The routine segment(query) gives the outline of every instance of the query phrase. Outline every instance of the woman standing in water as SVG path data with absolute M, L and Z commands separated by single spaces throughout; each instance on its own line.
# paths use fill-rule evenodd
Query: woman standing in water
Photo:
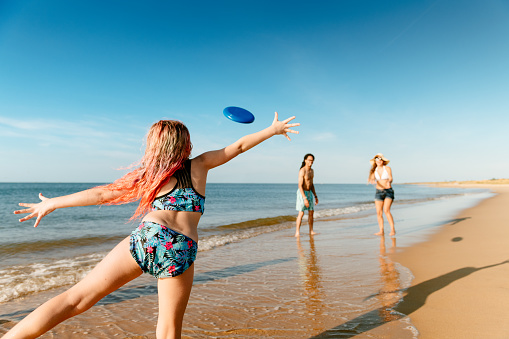
M 391 228 L 390 236 L 396 235 L 393 217 L 390 211 L 390 209 L 394 199 L 394 191 L 392 188 L 393 177 L 391 168 L 388 166 L 389 160 L 384 157 L 380 152 L 370 160 L 371 168 L 369 173 L 368 182 L 376 185 L 375 201 L 377 216 L 379 227 L 379 232 L 374 235 L 384 235 L 384 225 L 383 214 L 384 212 Z
M 65 292 L 44 303 L 15 326 L 1 338 L 36 338 L 63 321 L 87 310 L 104 297 L 144 273 L 148 273 L 158 279 L 158 290 L 159 310 L 156 334 L 158 338 L 180 338 L 183 318 L 192 287 L 198 238 L 197 226 L 204 209 L 207 173 L 211 169 L 224 164 L 244 152 L 275 135 L 282 134 L 289 140 L 287 133 L 299 133 L 289 128 L 301 125 L 297 123 L 288 124 L 295 116 L 279 122 L 277 111 L 272 125 L 259 132 L 245 136 L 223 149 L 206 152 L 190 160 L 192 146 L 189 131 L 180 121 L 162 120 L 152 125 L 148 133 L 145 154 L 135 169 L 111 184 L 56 198 L 47 198 L 40 194 L 41 203 L 19 203 L 27 209 L 15 210 L 15 214 L 27 214 L 20 222 L 36 218 L 34 227 L 38 226 L 42 218 L 59 208 L 106 204 L 122 204 L 140 200 L 139 205 L 131 220 L 144 216 L 139 227 L 113 249 L 85 278 Z

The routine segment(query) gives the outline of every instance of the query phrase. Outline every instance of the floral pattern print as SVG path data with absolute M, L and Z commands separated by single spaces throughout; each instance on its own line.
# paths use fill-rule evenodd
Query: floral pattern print
M 167 210 L 180 211 L 197 212 L 204 213 L 204 209 L 205 197 L 197 193 L 191 186 L 187 188 L 176 188 L 170 192 L 162 196 L 155 199 L 152 203 L 152 210 Z
M 130 251 L 133 257 L 139 265 L 144 273 L 148 273 L 157 278 L 173 277 L 181 274 L 185 271 L 192 265 L 196 258 L 198 247 L 195 241 L 184 235 L 170 229 L 163 225 L 153 222 L 145 221 L 140 224 L 138 228 L 131 233 L 130 242 Z
M 306 207 L 305 204 L 304 199 L 299 189 L 297 191 L 296 210 L 299 211 L 314 211 L 314 200 L 312 192 L 304 190 L 304 193 L 308 201 L 310 207 Z

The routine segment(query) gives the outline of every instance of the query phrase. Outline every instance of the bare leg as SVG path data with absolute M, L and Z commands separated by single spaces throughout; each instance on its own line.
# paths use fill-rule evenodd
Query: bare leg
M 314 211 L 310 210 L 309 212 L 308 210 L 308 218 L 309 230 L 309 234 L 312 235 L 317 234 L 317 233 L 313 231 L 314 219 Z
M 303 211 L 299 211 L 296 221 L 296 230 L 295 237 L 299 237 L 300 235 L 300 228 L 303 216 L 304 216 L 304 212 Z
M 129 252 L 129 238 L 126 238 L 115 247 L 85 278 L 68 290 L 46 302 L 31 313 L 9 331 L 3 338 L 35 338 L 46 332 L 63 321 L 87 310 L 105 296 L 121 287 L 123 285 L 141 275 L 142 271 Z
M 393 201 L 392 199 L 385 199 L 384 204 L 384 212 L 390 225 L 391 229 L 391 231 L 390 236 L 394 236 L 396 234 L 393 217 L 390 211 L 391 206 Z
M 376 235 L 383 235 L 384 233 L 384 228 L 383 213 L 383 209 L 384 201 L 376 200 L 375 199 L 375 204 L 376 208 L 377 218 L 379 226 L 379 232 L 377 233 L 374 234 Z
M 158 287 L 159 309 L 158 321 L 156 334 L 158 339 L 168 339 L 181 338 L 182 324 L 183 319 L 191 291 L 194 274 L 194 264 L 182 274 L 178 276 L 170 278 L 162 278 L 158 280 Z

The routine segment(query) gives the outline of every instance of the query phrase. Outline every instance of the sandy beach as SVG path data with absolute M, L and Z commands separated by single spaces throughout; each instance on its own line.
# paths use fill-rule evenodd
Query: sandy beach
M 301 239 L 294 238 L 293 222 L 288 222 L 286 228 L 199 253 L 196 266 L 194 287 L 184 321 L 183 338 L 453 338 L 509 338 L 509 326 L 506 318 L 509 308 L 505 301 L 509 293 L 506 282 L 509 271 L 506 240 L 509 236 L 507 214 L 502 214 L 509 203 L 509 185 L 469 186 L 497 193 L 474 194 L 415 204 L 393 205 L 398 233 L 396 237 L 379 237 L 372 234 L 378 230 L 374 209 L 357 215 L 321 219 L 314 224 L 319 234 L 312 237 L 306 234 L 307 224 L 303 223 Z M 155 338 L 157 314 L 157 291 L 155 279 L 144 275 L 105 298 L 87 312 L 59 325 L 40 338 Z M 60 288 L 0 304 L 0 335 L 42 302 L 64 289 Z
M 393 256 L 394 260 L 409 268 L 415 277 L 402 302 L 396 309 L 402 313 L 409 314 L 413 324 L 417 327 L 420 333 L 419 338 L 509 338 L 509 322 L 507 318 L 509 311 L 509 287 L 508 283 L 509 265 L 508 241 L 509 237 L 509 214 L 507 210 L 509 203 L 509 185 L 506 180 L 501 182 L 479 182 L 443 183 L 438 185 L 452 185 L 456 187 L 479 187 L 491 189 L 496 195 L 483 201 L 478 205 L 462 212 L 453 220 L 442 228 L 427 241 L 403 250 Z

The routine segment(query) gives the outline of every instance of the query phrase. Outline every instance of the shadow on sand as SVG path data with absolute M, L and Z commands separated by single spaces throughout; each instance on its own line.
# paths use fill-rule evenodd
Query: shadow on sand
M 502 262 L 477 268 L 473 267 L 465 267 L 440 276 L 423 282 L 404 290 L 394 292 L 406 292 L 402 301 L 396 302 L 392 305 L 382 307 L 361 315 L 356 318 L 319 334 L 311 338 L 351 338 L 359 334 L 366 332 L 384 324 L 389 321 L 397 320 L 405 317 L 411 314 L 423 306 L 430 295 L 456 281 L 476 272 L 486 269 L 509 263 L 509 259 Z

